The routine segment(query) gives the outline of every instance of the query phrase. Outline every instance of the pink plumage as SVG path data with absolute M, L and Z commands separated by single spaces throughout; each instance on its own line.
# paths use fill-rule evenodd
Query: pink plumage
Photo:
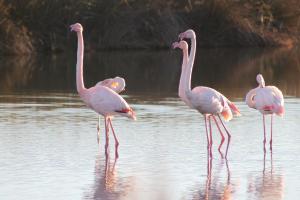
M 118 145 L 119 143 L 115 134 L 114 130 L 112 126 L 111 118 L 116 115 L 124 116 L 135 120 L 136 118 L 135 114 L 132 109 L 122 97 L 114 91 L 114 85 L 112 85 L 112 89 L 105 84 L 110 82 L 110 80 L 104 80 L 103 84 L 101 82 L 90 88 L 85 88 L 83 78 L 83 56 L 84 52 L 83 31 L 81 24 L 77 23 L 70 26 L 71 30 L 77 32 L 78 44 L 77 54 L 76 75 L 76 80 L 77 90 L 81 98 L 86 105 L 100 115 L 104 116 L 106 135 L 106 143 L 105 145 L 106 155 L 108 154 L 109 132 L 109 126 L 111 127 L 115 140 L 116 156 L 118 156 Z M 124 87 L 120 89 L 123 90 L 125 86 L 125 81 L 124 83 Z M 98 142 L 99 140 L 99 134 L 98 136 Z
M 181 41 L 173 43 L 173 48 L 178 48 L 182 49 L 183 54 L 182 69 L 180 80 L 178 93 L 180 98 L 187 104 L 190 108 L 195 109 L 199 112 L 204 115 L 206 127 L 207 140 L 208 144 L 208 149 L 210 149 L 210 155 L 212 155 L 211 151 L 212 143 L 211 121 L 210 120 L 211 116 L 213 118 L 216 124 L 221 135 L 222 139 L 221 143 L 219 147 L 219 152 L 224 140 L 224 136 L 215 117 L 217 115 L 219 119 L 228 136 L 228 142 L 226 152 L 227 157 L 228 148 L 231 135 L 229 133 L 222 121 L 220 115 L 224 117 L 225 121 L 232 120 L 233 114 L 240 115 L 238 108 L 222 94 L 214 89 L 207 87 L 199 86 L 191 89 L 191 78 L 195 55 L 196 49 L 196 36 L 193 30 L 190 29 L 178 35 Z M 185 38 L 191 39 L 191 51 L 189 56 L 188 54 L 188 44 L 184 41 L 182 41 Z M 210 140 L 208 136 L 207 126 L 207 118 L 209 122 L 210 134 Z
M 278 116 L 283 116 L 285 111 L 284 106 L 284 98 L 282 93 L 277 87 L 273 86 L 265 86 L 265 82 L 263 76 L 259 73 L 256 78 L 257 81 L 259 85 L 256 88 L 252 89 L 247 93 L 246 98 L 246 103 L 249 107 L 257 110 L 261 113 L 263 114 L 264 137 L 264 145 L 266 142 L 265 119 L 265 115 L 271 114 L 271 131 L 270 148 L 272 151 L 272 126 L 273 114 L 280 115 Z M 264 149 L 265 151 L 265 146 Z

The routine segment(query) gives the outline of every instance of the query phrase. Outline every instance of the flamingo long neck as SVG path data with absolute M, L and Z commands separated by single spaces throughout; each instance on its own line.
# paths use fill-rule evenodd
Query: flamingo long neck
M 77 90 L 80 95 L 84 92 L 86 88 L 85 89 L 83 78 L 83 63 L 84 45 L 82 32 L 77 32 L 78 43 L 77 54 L 76 74 L 76 82 Z
M 183 54 L 182 69 L 180 79 L 179 85 L 179 89 L 178 93 L 180 98 L 184 99 L 186 98 L 184 85 L 185 83 L 185 77 L 186 72 L 185 72 L 187 67 L 188 61 L 188 49 L 183 49 Z
M 196 48 L 196 38 L 194 37 L 192 38 L 191 39 L 191 46 L 190 55 L 188 59 L 188 63 L 186 68 L 185 69 L 186 72 L 185 73 L 184 88 L 185 92 L 190 92 L 191 90 L 191 80 L 193 67 L 195 58 Z

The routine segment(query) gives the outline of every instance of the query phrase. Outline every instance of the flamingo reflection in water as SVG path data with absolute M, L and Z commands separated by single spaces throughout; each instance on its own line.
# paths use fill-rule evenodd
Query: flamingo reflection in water
M 284 179 L 280 171 L 275 171 L 273 165 L 274 165 L 273 160 L 273 154 L 271 150 L 270 152 L 270 166 L 266 168 L 266 154 L 264 151 L 263 164 L 263 168 L 262 173 L 256 176 L 250 176 L 249 180 L 248 189 L 248 194 L 251 195 L 248 199 L 261 199 L 272 200 L 276 199 L 277 200 L 284 199 L 283 195 L 284 191 Z
M 85 197 L 87 199 L 122 199 L 121 197 L 127 196 L 130 190 L 131 190 L 131 186 L 133 182 L 131 178 L 129 177 L 125 180 L 121 180 L 119 176 L 118 178 L 117 167 L 117 162 L 118 158 L 116 156 L 114 159 L 110 159 L 110 156 L 105 156 L 105 158 L 99 155 L 96 160 L 95 163 L 95 178 L 94 185 L 93 183 L 91 190 L 90 188 L 88 192 L 86 192 Z
M 222 159 L 220 164 L 219 162 L 218 166 L 217 171 L 213 174 L 212 160 L 208 152 L 207 159 L 207 178 L 206 176 L 205 186 L 201 186 L 202 189 L 199 192 L 199 190 L 193 195 L 193 199 L 207 199 L 205 200 L 214 199 L 219 199 L 228 200 L 232 199 L 232 195 L 234 191 L 233 189 L 233 185 L 231 182 L 231 176 L 228 161 L 227 159 Z M 224 163 L 225 161 L 227 177 L 225 181 L 220 180 L 221 175 L 219 174 L 223 172 Z

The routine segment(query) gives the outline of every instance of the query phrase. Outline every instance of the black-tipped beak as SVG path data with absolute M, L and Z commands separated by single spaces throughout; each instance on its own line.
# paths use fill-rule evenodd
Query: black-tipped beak
M 173 50 L 174 49 L 178 47 L 178 42 L 174 42 L 172 45 Z

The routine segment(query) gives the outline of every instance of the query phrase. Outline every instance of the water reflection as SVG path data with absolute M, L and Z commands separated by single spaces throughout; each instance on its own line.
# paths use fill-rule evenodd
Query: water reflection
M 215 166 L 216 170 L 212 172 L 213 166 L 213 160 L 208 153 L 207 158 L 207 174 L 204 186 L 200 186 L 200 190 L 194 190 L 196 191 L 194 195 L 193 194 L 193 199 L 207 199 L 205 200 L 212 199 L 219 199 L 228 200 L 232 199 L 232 195 L 234 191 L 233 189 L 233 185 L 231 182 L 231 177 L 228 160 L 226 159 L 221 159 Z M 223 176 L 223 173 L 226 173 L 226 177 Z M 224 171 L 224 164 L 226 168 L 226 171 Z
M 216 88 L 229 97 L 243 97 L 248 90 L 256 85 L 255 81 L 255 77 L 258 72 L 263 74 L 267 83 L 271 83 L 279 87 L 285 95 L 300 96 L 300 79 L 298 78 L 300 74 L 300 50 L 294 49 L 198 49 L 197 56 L 193 76 L 193 85 L 204 85 Z M 127 90 L 130 94 L 137 93 L 165 94 L 177 92 L 180 73 L 181 61 L 180 52 L 171 51 L 129 51 L 125 52 L 119 51 L 92 53 L 85 54 L 85 81 L 87 87 L 94 85 L 99 81 L 109 77 L 122 76 L 127 80 Z M 22 57 L 17 59 L 13 58 L 0 59 L 0 92 L 6 92 L 28 89 L 31 90 L 56 90 L 54 91 L 70 90 L 75 91 L 75 65 L 76 59 L 74 54 L 60 54 L 62 55 L 48 56 Z
M 283 199 L 284 185 L 284 181 L 283 177 L 280 172 L 281 171 L 274 171 L 273 164 L 274 166 L 273 159 L 273 154 L 271 150 L 270 154 L 270 158 L 269 162 L 266 163 L 266 153 L 264 153 L 263 164 L 263 168 L 262 173 L 254 177 L 250 177 L 249 182 L 248 189 L 247 193 L 248 192 L 250 199 L 271 199 L 269 200 L 278 199 Z
M 116 166 L 118 158 L 116 157 L 112 159 L 111 159 L 109 155 L 104 157 L 106 158 L 105 159 L 99 155 L 96 160 L 95 163 L 95 180 L 93 185 L 89 192 L 85 195 L 84 199 L 121 199 L 125 197 L 123 196 L 126 196 L 127 191 L 130 187 L 129 186 L 130 182 L 129 180 L 125 181 L 124 180 L 120 180 L 117 173 Z

